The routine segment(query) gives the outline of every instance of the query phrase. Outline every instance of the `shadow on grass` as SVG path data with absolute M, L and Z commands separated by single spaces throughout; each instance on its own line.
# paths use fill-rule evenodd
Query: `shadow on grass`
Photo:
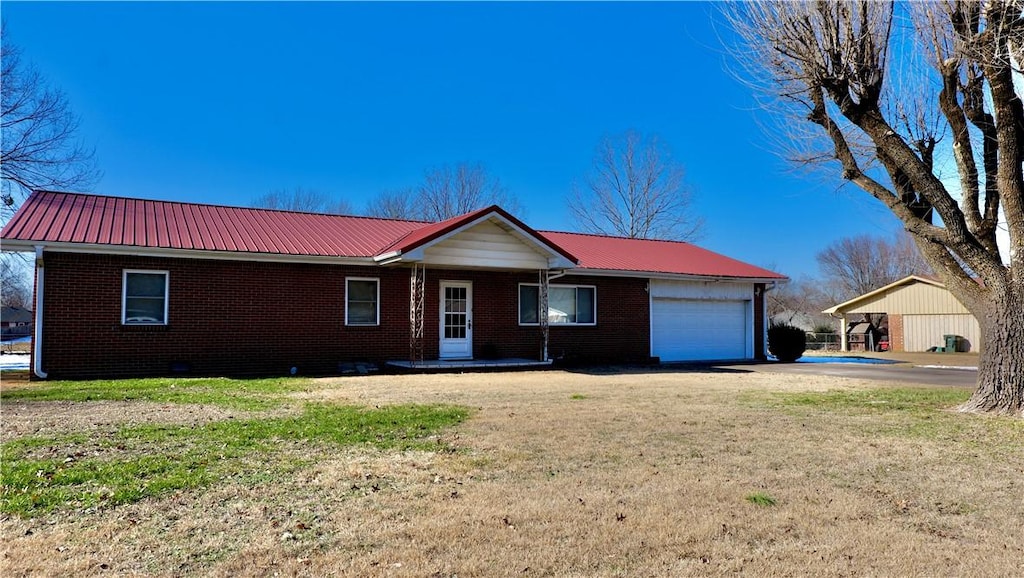
M 569 365 L 556 367 L 559 369 L 571 373 L 596 376 L 609 375 L 642 375 L 686 373 L 743 374 L 753 373 L 754 369 L 746 369 L 736 366 L 745 365 L 755 365 L 757 362 L 730 362 L 727 367 L 720 363 L 675 362 L 656 365 Z

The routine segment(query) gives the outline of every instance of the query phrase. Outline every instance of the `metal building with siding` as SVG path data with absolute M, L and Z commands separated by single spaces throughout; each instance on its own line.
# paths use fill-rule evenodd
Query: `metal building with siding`
M 976 319 L 950 292 L 942 282 L 918 276 L 909 276 L 898 281 L 827 309 L 822 312 L 841 319 L 843 340 L 842 350 L 847 351 L 846 331 L 849 321 L 867 313 L 884 313 L 888 315 L 890 348 L 894 351 L 918 352 L 945 345 L 944 335 L 956 335 L 962 337 L 961 351 L 980 351 L 981 345 L 979 324 Z

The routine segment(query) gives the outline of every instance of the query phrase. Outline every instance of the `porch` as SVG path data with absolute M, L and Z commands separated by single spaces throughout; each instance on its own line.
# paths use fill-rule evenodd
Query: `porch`
M 424 371 L 446 371 L 467 370 L 472 371 L 498 369 L 518 369 L 547 367 L 552 365 L 552 360 L 541 361 L 522 358 L 507 358 L 503 359 L 464 359 L 460 360 L 454 359 L 446 359 L 415 361 L 401 360 L 387 361 L 386 365 L 390 368 L 413 372 Z

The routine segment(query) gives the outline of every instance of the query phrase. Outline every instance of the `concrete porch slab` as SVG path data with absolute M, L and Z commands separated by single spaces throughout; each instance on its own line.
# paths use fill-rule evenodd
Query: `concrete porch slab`
M 527 368 L 536 367 L 544 367 L 552 365 L 552 360 L 542 361 L 519 358 L 506 358 L 489 360 L 476 359 L 458 360 L 427 360 L 414 362 L 402 360 L 386 361 L 387 366 L 409 371 L 428 371 L 499 369 Z

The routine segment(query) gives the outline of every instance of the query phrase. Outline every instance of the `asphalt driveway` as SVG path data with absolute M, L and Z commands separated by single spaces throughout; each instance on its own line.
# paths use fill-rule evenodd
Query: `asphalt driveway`
M 977 380 L 977 371 L 944 367 L 922 367 L 904 363 L 880 365 L 848 363 L 776 363 L 769 362 L 749 365 L 723 366 L 731 369 L 804 375 L 822 375 L 905 383 L 946 386 L 975 387 Z

